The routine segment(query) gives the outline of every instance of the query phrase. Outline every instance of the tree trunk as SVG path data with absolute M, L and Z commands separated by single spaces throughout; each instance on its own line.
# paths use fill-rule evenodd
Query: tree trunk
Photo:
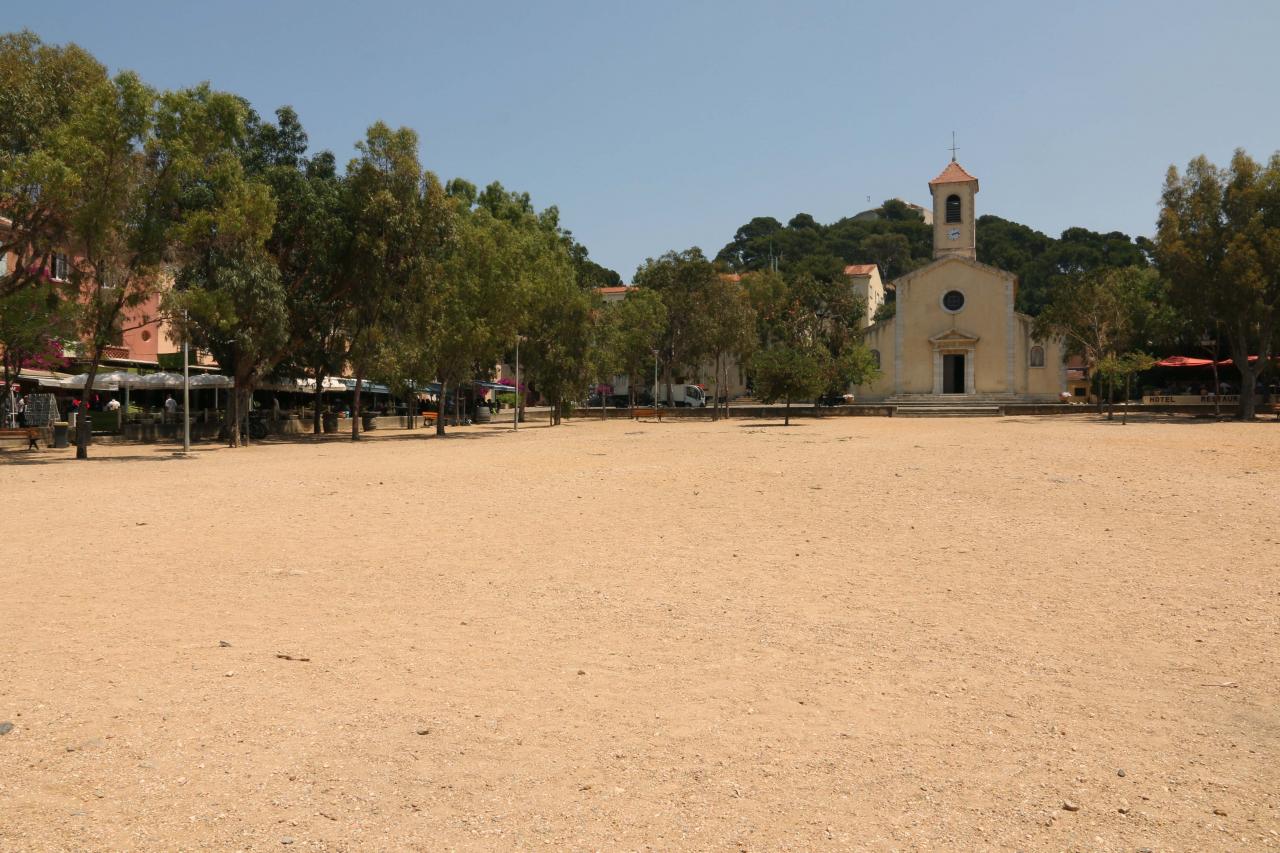
M 669 362 L 663 366 L 663 374 L 666 391 L 666 404 L 668 407 L 672 406 L 672 387 L 671 366 Z M 655 389 L 655 398 L 658 390 L 659 389 Z M 656 406 L 656 398 L 655 403 Z
M 712 416 L 713 422 L 718 421 L 720 416 L 719 407 L 720 367 L 721 355 L 717 352 L 714 363 L 713 400 L 713 407 Z
M 729 411 L 729 405 L 727 389 L 727 384 L 729 363 L 727 357 L 726 358 L 722 368 L 723 372 L 723 381 L 719 388 L 723 389 L 723 418 L 727 420 L 730 416 Z
M 437 404 L 436 433 L 437 437 L 446 435 L 445 420 L 447 413 L 446 409 L 447 391 L 447 381 L 442 380 L 440 384 L 440 392 Z
M 1130 402 L 1131 379 L 1132 375 L 1126 373 L 1124 410 L 1122 414 L 1122 425 L 1127 425 L 1127 414 Z
M 635 402 L 636 398 L 635 389 L 636 384 L 633 377 L 629 375 L 628 378 L 628 401 L 630 413 L 630 418 L 635 419 Z
M 784 418 L 784 425 L 789 427 L 789 414 L 790 410 L 791 400 L 790 396 L 787 396 L 785 401 Z
M 1255 418 L 1256 405 L 1254 396 L 1255 370 L 1248 366 L 1247 355 L 1242 359 L 1238 360 L 1233 357 L 1241 378 L 1241 385 L 1239 391 L 1239 410 L 1240 418 L 1247 421 Z M 1240 367 L 1241 360 L 1246 366 Z
M 98 371 L 101 354 L 100 349 L 96 349 L 94 357 L 91 361 L 84 388 L 81 398 L 81 408 L 77 416 L 76 443 L 76 459 L 83 460 L 88 458 L 88 444 L 91 434 L 91 424 L 88 416 L 90 395 Z
M 1221 400 L 1220 383 L 1217 360 L 1216 350 L 1212 355 L 1212 366 L 1214 381 L 1214 409 L 1216 421 L 1221 421 Z
M 352 430 L 351 437 L 353 441 L 361 439 L 360 426 L 360 410 L 363 380 L 363 369 L 357 369 L 355 389 L 353 397 L 352 416 Z
M 250 425 L 252 414 L 252 388 L 246 388 L 243 392 L 236 392 L 242 394 L 240 405 L 242 416 L 243 425 L 240 433 L 240 438 L 242 446 L 247 447 L 251 445 Z
M 1255 415 L 1254 384 L 1256 380 L 1256 371 L 1248 359 L 1248 337 L 1243 320 L 1237 326 L 1237 334 L 1230 338 L 1230 346 L 1233 362 L 1241 378 L 1241 386 L 1239 390 L 1239 408 L 1241 420 L 1253 420 Z M 1259 348 L 1266 350 L 1265 346 Z
M 318 435 L 322 434 L 322 389 L 324 376 L 320 368 L 317 368 L 315 372 L 316 376 L 316 383 L 313 418 L 313 434 Z
M 1103 404 L 1102 393 L 1103 387 L 1102 378 L 1096 374 L 1092 366 L 1088 366 L 1090 382 L 1091 386 L 1096 384 L 1096 410 L 1098 415 L 1103 415 Z
M 228 446 L 232 448 L 240 447 L 239 388 L 233 387 L 227 395 L 227 413 L 226 417 Z
M 1114 386 L 1113 379 L 1108 376 L 1107 383 L 1107 421 L 1114 421 Z

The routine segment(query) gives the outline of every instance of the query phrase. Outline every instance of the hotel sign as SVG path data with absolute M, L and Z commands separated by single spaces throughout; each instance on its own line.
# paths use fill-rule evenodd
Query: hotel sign
M 1142 398 L 1142 404 L 1202 405 L 1215 405 L 1215 395 L 1209 394 L 1207 395 L 1149 395 Z M 1216 398 L 1220 404 L 1239 404 L 1239 395 L 1221 395 Z

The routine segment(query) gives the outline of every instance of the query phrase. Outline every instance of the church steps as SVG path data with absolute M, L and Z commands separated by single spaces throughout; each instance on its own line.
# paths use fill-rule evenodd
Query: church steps
M 894 410 L 894 417 L 996 417 L 1002 414 L 1001 406 L 994 405 L 949 405 L 937 406 L 914 404 L 897 405 Z

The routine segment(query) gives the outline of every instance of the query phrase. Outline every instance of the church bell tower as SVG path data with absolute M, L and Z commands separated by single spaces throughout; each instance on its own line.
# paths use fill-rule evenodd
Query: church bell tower
M 936 178 L 928 182 L 933 199 L 933 256 L 935 260 L 950 256 L 958 256 L 976 260 L 976 223 L 975 196 L 979 188 L 978 179 L 967 172 L 954 158 Z

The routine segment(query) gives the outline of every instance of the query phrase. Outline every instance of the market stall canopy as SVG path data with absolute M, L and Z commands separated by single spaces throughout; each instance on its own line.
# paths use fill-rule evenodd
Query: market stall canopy
M 1230 358 L 1217 362 L 1221 366 L 1231 366 L 1234 364 L 1234 360 Z M 1249 363 L 1256 363 L 1260 357 L 1256 355 L 1250 355 L 1248 358 Z M 1273 358 L 1276 362 L 1280 363 L 1280 355 Z
M 160 372 L 143 376 L 140 381 L 134 383 L 132 387 L 148 389 L 179 389 L 183 387 L 183 376 L 177 373 L 167 372 Z
M 191 377 L 189 384 L 191 388 L 230 388 L 234 386 L 234 379 L 228 376 L 217 374 L 199 374 Z
M 375 384 L 367 380 L 362 380 L 361 391 L 366 392 L 385 394 L 389 394 L 390 390 L 387 385 Z M 346 390 L 354 391 L 358 380 L 351 378 L 340 378 L 338 381 L 344 385 Z
M 116 391 L 126 387 L 145 387 L 142 383 L 143 378 L 135 373 L 123 371 L 110 371 L 97 374 L 94 378 L 92 386 L 89 390 L 104 391 Z M 83 373 L 57 381 L 41 380 L 41 384 L 68 389 L 84 390 L 88 381 L 88 373 Z
M 17 376 L 12 378 L 15 384 L 29 383 L 54 387 L 59 387 L 62 381 L 71 378 L 69 374 L 53 371 L 41 370 L 27 367 L 23 367 L 18 372 Z
M 306 378 L 304 379 L 286 379 L 269 381 L 261 383 L 258 387 L 264 390 L 270 390 L 297 393 L 315 393 L 316 383 L 314 379 Z M 349 389 L 341 380 L 328 376 L 324 381 L 321 392 L 342 392 Z
M 1214 362 L 1210 359 L 1181 356 L 1171 356 L 1155 363 L 1156 367 L 1183 367 L 1188 368 L 1212 366 Z M 1217 366 L 1231 366 L 1235 363 L 1231 357 L 1217 362 Z M 1247 360 L 1252 364 L 1258 361 L 1258 355 L 1250 355 Z M 1275 359 L 1280 362 L 1280 356 Z
M 1204 367 L 1209 366 L 1213 363 L 1211 359 L 1206 359 L 1182 356 L 1171 356 L 1155 363 L 1157 367 L 1168 367 L 1172 368 L 1185 367 Z

